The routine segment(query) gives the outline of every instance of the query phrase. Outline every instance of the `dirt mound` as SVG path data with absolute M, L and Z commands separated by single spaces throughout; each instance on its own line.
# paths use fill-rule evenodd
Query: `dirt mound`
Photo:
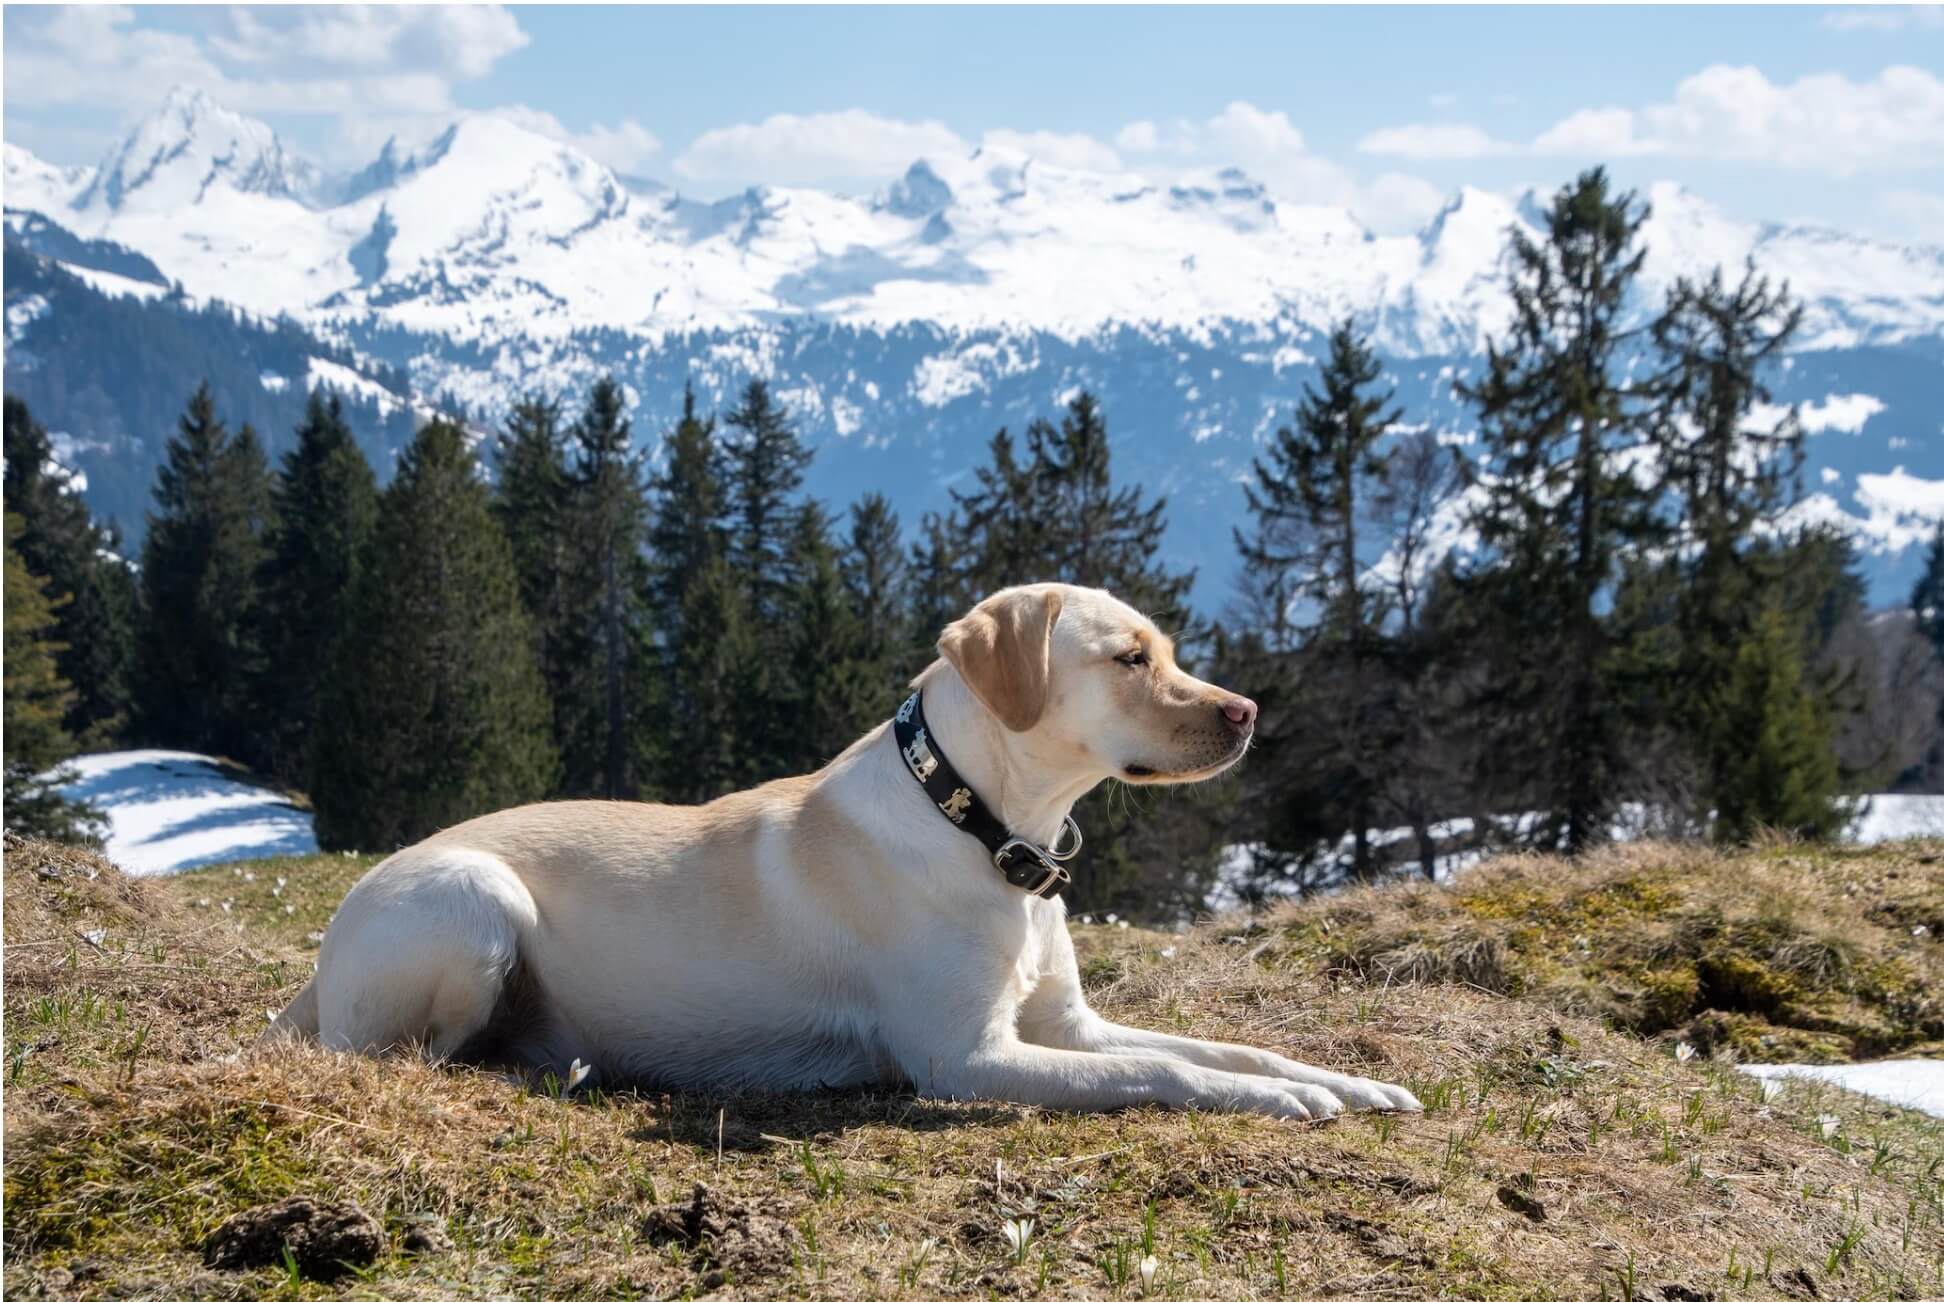
M 657 1244 L 678 1243 L 690 1252 L 692 1261 L 703 1274 L 703 1286 L 713 1288 L 732 1281 L 748 1281 L 787 1270 L 803 1248 L 803 1238 L 776 1201 L 747 1202 L 721 1197 L 705 1183 L 697 1182 L 688 1205 L 657 1207 L 645 1218 L 643 1230 L 649 1241 Z
M 388 1247 L 382 1225 L 362 1209 L 350 1203 L 320 1202 L 305 1196 L 293 1196 L 271 1204 L 248 1209 L 229 1218 L 203 1243 L 203 1263 L 211 1269 L 246 1270 L 283 1264 L 287 1255 L 303 1278 L 327 1282 L 372 1264 Z

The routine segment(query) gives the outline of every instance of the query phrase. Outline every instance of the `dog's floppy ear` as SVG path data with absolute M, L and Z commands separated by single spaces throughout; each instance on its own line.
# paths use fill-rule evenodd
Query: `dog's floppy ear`
M 941 654 L 956 669 L 977 698 L 1012 731 L 1024 731 L 1034 726 L 1043 714 L 1048 696 L 1051 636 L 1064 602 L 1057 589 L 1011 591 L 990 597 L 944 630 L 937 645 Z

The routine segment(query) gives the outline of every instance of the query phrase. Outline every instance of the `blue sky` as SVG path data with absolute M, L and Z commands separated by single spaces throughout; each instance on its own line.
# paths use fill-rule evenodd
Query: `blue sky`
M 220 101 L 268 121 L 299 151 L 341 168 L 365 162 L 389 134 L 423 140 L 462 112 L 503 112 L 579 145 L 611 165 L 707 196 L 762 182 L 869 190 L 924 152 L 994 143 L 1027 148 L 1052 162 L 1157 173 L 1237 163 L 1291 199 L 1347 204 L 1380 229 L 1411 228 L 1460 183 L 1505 190 L 1554 185 L 1590 162 L 1608 162 L 1625 182 L 1680 181 L 1741 216 L 1819 222 L 1901 238 L 1944 242 L 1944 8 L 872 8 L 8 9 L 6 13 L 6 138 L 58 162 L 92 162 L 173 83 L 201 84 Z

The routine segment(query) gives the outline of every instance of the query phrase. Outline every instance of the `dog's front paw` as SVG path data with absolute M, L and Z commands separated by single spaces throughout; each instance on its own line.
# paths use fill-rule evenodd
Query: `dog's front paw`
M 1328 1089 L 1341 1097 L 1345 1105 L 1354 1110 L 1419 1112 L 1423 1110 L 1421 1103 L 1410 1091 L 1400 1086 L 1387 1084 L 1366 1078 L 1347 1076 L 1329 1083 Z
M 1317 1120 L 1328 1120 L 1337 1116 L 1345 1109 L 1346 1101 L 1333 1086 L 1329 1087 L 1291 1082 L 1283 1082 L 1284 1089 L 1302 1110 L 1302 1119 Z

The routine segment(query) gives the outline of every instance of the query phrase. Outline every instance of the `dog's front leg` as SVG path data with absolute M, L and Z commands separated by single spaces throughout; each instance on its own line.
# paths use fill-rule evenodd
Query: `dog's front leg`
M 1343 1102 L 1329 1089 L 1300 1082 L 1217 1070 L 1166 1057 L 1116 1056 L 1052 1048 L 1023 1042 L 1013 1035 L 996 1033 L 963 1053 L 931 1053 L 910 1072 L 920 1093 L 929 1097 L 1001 1100 L 1063 1110 L 1102 1111 L 1146 1104 L 1209 1110 L 1248 1111 L 1281 1118 L 1302 1120 L 1330 1118 L 1342 1110 Z
M 1116 1056 L 1163 1057 L 1204 1068 L 1302 1083 L 1327 1089 L 1352 1109 L 1418 1111 L 1422 1106 L 1409 1089 L 1304 1064 L 1266 1050 L 1238 1044 L 1194 1039 L 1122 1025 L 1101 1017 L 1086 1002 L 1069 936 L 1062 926 L 1047 940 L 1039 983 L 1020 1008 L 1019 1035 L 1032 1043 L 1097 1054 Z

